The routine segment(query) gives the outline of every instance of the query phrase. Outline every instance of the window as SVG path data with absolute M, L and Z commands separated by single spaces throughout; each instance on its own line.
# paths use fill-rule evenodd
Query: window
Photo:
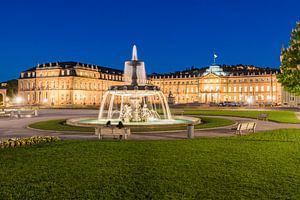
M 231 87 L 229 87 L 228 90 L 228 92 L 231 92 Z
M 267 86 L 267 90 L 269 93 L 270 89 L 270 86 Z
M 247 86 L 244 87 L 244 92 L 247 92 Z
M 294 101 L 295 99 L 295 97 L 294 96 L 290 96 L 290 101 Z
M 261 91 L 264 92 L 264 86 L 261 86 Z
M 273 91 L 276 91 L 276 86 L 273 86 Z
M 255 91 L 258 92 L 258 86 L 255 86 Z
M 250 86 L 250 92 L 253 92 L 253 88 L 254 87 Z
M 236 87 L 234 87 L 234 92 L 236 92 Z
M 223 92 L 226 92 L 226 87 L 224 87 L 223 90 Z

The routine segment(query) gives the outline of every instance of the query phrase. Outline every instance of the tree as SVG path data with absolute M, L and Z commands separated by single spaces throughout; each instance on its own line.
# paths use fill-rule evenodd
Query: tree
M 286 49 L 282 49 L 281 56 L 281 64 L 280 68 L 281 72 L 278 76 L 278 80 L 282 85 L 285 90 L 298 96 L 300 96 L 300 22 L 296 23 L 296 28 L 292 31 L 290 41 L 290 46 Z
M 12 80 L 7 81 L 7 96 L 12 98 L 16 96 L 18 92 L 18 80 L 14 79 Z

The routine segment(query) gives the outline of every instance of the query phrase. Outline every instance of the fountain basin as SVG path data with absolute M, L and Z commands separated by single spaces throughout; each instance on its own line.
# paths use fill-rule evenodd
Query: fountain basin
M 184 116 L 173 116 L 173 119 L 159 119 L 149 120 L 145 122 L 123 122 L 124 125 L 129 128 L 141 128 L 145 127 L 146 128 L 162 127 L 173 126 L 171 127 L 177 126 L 181 126 L 191 124 L 196 125 L 200 123 L 201 123 L 201 119 L 192 117 Z M 107 123 L 107 119 L 86 118 L 74 118 L 66 120 L 66 124 L 73 126 L 86 127 L 99 127 L 103 126 Z M 112 125 L 117 125 L 120 120 L 118 119 L 112 119 L 110 120 Z

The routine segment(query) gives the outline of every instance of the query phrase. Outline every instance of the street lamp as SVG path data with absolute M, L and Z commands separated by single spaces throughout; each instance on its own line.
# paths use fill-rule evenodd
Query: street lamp
M 247 102 L 249 106 L 249 108 L 250 108 L 252 101 L 252 96 L 251 96 L 247 98 Z
M 17 96 L 15 100 L 15 101 L 17 104 L 21 104 L 23 102 L 23 98 L 19 96 Z

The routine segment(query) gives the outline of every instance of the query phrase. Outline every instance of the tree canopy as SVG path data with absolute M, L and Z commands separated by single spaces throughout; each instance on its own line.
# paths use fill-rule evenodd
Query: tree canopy
M 280 65 L 281 74 L 278 75 L 278 79 L 279 81 L 282 85 L 285 90 L 298 96 L 300 96 L 300 22 L 296 23 L 296 28 L 292 30 L 290 41 L 290 45 L 287 49 L 282 49 L 281 56 L 281 67 Z

